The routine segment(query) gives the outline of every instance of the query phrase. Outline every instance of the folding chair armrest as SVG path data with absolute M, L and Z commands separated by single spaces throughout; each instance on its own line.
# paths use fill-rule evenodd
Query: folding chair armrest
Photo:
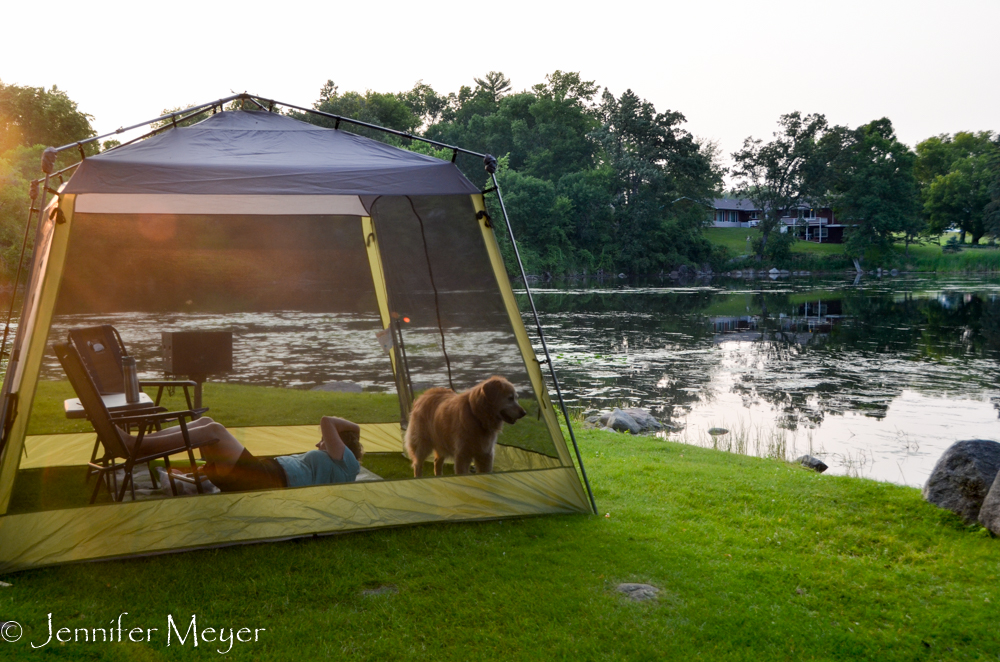
M 164 407 L 150 404 L 146 407 L 129 409 L 118 412 L 109 413 L 112 420 L 117 420 L 123 417 L 130 416 L 144 416 L 162 413 L 168 410 Z

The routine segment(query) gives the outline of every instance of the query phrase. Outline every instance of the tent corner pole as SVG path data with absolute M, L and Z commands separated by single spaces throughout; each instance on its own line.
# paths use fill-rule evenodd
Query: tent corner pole
M 0 460 L 8 442 L 9 420 L 16 409 L 13 401 L 16 396 L 12 391 L 13 376 L 16 371 L 16 364 L 19 359 L 18 353 L 20 341 L 24 336 L 25 329 L 22 324 L 26 314 L 22 311 L 9 359 L 6 366 L 0 398 Z M 41 168 L 44 174 L 43 184 L 38 188 L 37 199 L 30 196 L 29 209 L 18 272 L 19 277 L 32 216 L 37 203 L 36 244 L 37 246 L 37 236 L 41 228 L 44 211 L 46 207 L 46 197 L 50 190 L 49 185 L 58 151 L 50 146 L 42 153 Z M 30 287 L 31 275 L 30 270 L 24 291 L 25 295 L 21 307 L 27 304 L 27 293 Z M 15 280 L 13 287 L 11 306 L 12 311 L 17 291 L 17 284 Z M 4 332 L 4 351 L 7 338 L 7 330 Z M 32 182 L 33 189 L 37 185 L 38 179 Z M 7 329 L 10 323 L 10 315 L 8 315 Z M 32 261 L 37 258 L 33 254 Z
M 540 339 L 547 364 L 555 387 L 558 400 L 574 449 L 587 492 L 593 513 L 598 514 L 595 498 L 585 469 L 581 454 L 561 391 L 560 385 L 554 370 L 554 367 L 528 282 L 525 270 L 519 252 L 513 230 L 505 206 L 494 168 L 492 172 L 488 170 L 493 184 L 493 190 L 497 196 L 521 275 L 525 288 L 538 335 Z

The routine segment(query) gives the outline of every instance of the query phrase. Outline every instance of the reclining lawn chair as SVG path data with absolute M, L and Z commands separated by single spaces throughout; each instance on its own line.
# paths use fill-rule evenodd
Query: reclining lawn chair
M 206 479 L 199 473 L 193 452 L 195 448 L 215 442 L 211 440 L 198 444 L 192 444 L 187 431 L 187 422 L 200 416 L 205 410 L 191 410 L 167 412 L 161 406 L 139 412 L 131 411 L 115 416 L 110 414 L 76 347 L 69 342 L 54 345 L 55 352 L 82 404 L 98 436 L 98 441 L 105 451 L 101 458 L 93 457 L 88 467 L 99 476 L 89 503 L 94 503 L 103 482 L 106 486 L 113 499 L 120 502 L 124 499 L 126 488 L 130 487 L 133 501 L 135 500 L 135 489 L 132 480 L 132 471 L 135 465 L 163 459 L 173 495 L 177 496 L 177 489 L 168 456 L 186 452 L 191 465 L 198 493 L 203 493 L 202 480 Z M 171 421 L 177 421 L 182 431 L 183 445 L 159 453 L 143 454 L 141 447 L 144 436 L 151 430 Z M 126 432 L 122 429 L 123 425 L 135 426 L 139 431 L 131 452 L 125 441 Z M 118 460 L 124 460 L 124 476 L 121 486 L 117 485 L 116 471 L 119 467 Z
M 99 392 L 102 396 L 125 393 L 124 373 L 122 360 L 128 353 L 117 330 L 111 325 L 75 328 L 68 331 L 69 340 L 75 345 Z M 144 380 L 139 382 L 140 390 L 144 387 L 159 387 L 153 403 L 159 406 L 165 388 L 183 387 L 188 410 L 193 409 L 191 395 L 188 389 L 197 387 L 197 382 L 188 380 Z

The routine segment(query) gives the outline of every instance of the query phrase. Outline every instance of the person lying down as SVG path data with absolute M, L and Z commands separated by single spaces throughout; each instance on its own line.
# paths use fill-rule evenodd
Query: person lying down
M 206 463 L 201 469 L 209 480 L 223 492 L 258 490 L 349 482 L 354 482 L 359 472 L 364 450 L 360 443 L 360 426 L 341 418 L 324 416 L 321 421 L 321 440 L 316 444 L 317 449 L 303 454 L 270 458 L 256 458 L 221 424 L 208 417 L 202 417 L 186 425 L 192 445 L 205 444 L 199 450 Z M 140 451 L 147 454 L 184 445 L 179 426 L 144 435 Z M 134 436 L 122 434 L 126 445 L 134 444 L 137 440 Z

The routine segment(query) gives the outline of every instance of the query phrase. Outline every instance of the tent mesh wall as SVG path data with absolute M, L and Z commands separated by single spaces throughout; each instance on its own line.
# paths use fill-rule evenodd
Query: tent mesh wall
M 203 393 L 208 414 L 231 429 L 255 456 L 273 456 L 311 450 L 318 438 L 318 418 L 330 413 L 365 425 L 366 467 L 383 480 L 412 479 L 412 471 L 401 451 L 400 408 L 393 363 L 374 335 L 383 328 L 366 243 L 360 216 L 274 215 L 77 214 L 74 219 L 65 265 L 27 434 L 26 445 L 8 514 L 87 506 L 93 481 L 84 479 L 95 436 L 87 419 L 66 417 L 64 401 L 76 396 L 51 348 L 72 329 L 112 323 L 138 364 L 141 379 L 187 378 L 165 374 L 161 335 L 165 331 L 231 331 L 233 338 L 233 371 L 210 376 Z M 502 432 L 499 444 L 521 451 L 516 462 L 499 452 L 496 470 L 559 466 L 558 452 L 531 385 L 469 196 L 378 197 L 371 205 L 392 321 L 398 325 L 410 393 L 415 396 L 434 385 L 464 390 L 493 375 L 502 375 L 516 385 L 528 415 Z M 134 471 L 141 499 L 170 498 L 166 485 L 156 487 L 143 466 Z M 170 409 L 186 408 L 179 388 L 165 397 Z M 98 503 L 111 501 L 102 490 Z

